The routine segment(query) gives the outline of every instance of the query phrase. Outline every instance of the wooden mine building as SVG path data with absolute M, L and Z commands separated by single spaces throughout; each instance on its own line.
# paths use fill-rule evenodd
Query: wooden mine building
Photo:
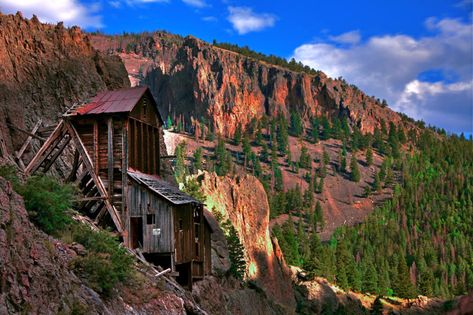
M 191 287 L 193 282 L 210 273 L 211 269 L 210 237 L 211 229 L 203 214 L 203 204 L 189 196 L 161 178 L 161 157 L 167 153 L 160 151 L 165 147 L 160 137 L 163 122 L 154 99 L 147 87 L 137 87 L 99 93 L 87 104 L 73 106 L 66 114 L 37 153 L 25 168 L 25 174 L 31 174 L 37 171 L 47 171 L 68 145 L 72 143 L 76 153 L 70 178 L 76 181 L 84 196 L 79 205 L 80 210 L 97 221 L 110 222 L 122 236 L 124 244 L 131 249 L 139 248 L 148 260 L 165 268 L 169 268 L 177 274 L 179 283 Z

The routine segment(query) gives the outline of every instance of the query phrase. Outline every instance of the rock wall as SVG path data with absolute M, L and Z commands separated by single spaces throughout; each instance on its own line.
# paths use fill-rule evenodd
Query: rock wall
M 150 86 L 160 105 L 163 116 L 183 117 L 188 127 L 193 119 L 203 118 L 211 122 L 216 130 L 225 135 L 232 135 L 239 122 L 244 126 L 254 117 L 260 117 L 264 114 L 273 115 L 280 111 L 289 116 L 290 110 L 298 111 L 308 125 L 308 118 L 312 115 L 323 115 L 334 116 L 344 113 L 350 118 L 351 123 L 360 127 L 363 132 L 370 132 L 383 121 L 393 121 L 398 125 L 401 120 L 399 115 L 386 107 L 373 97 L 368 96 L 354 86 L 348 84 L 343 80 L 333 80 L 321 72 L 315 76 L 290 70 L 258 61 L 230 51 L 222 49 L 190 36 L 185 38 L 161 32 L 123 36 L 111 36 L 97 35 L 91 36 L 92 45 L 100 50 L 120 55 L 134 84 L 146 84 Z
M 220 213 L 226 219 L 230 219 L 237 231 L 241 242 L 245 249 L 245 259 L 247 263 L 245 275 L 247 280 L 251 280 L 264 291 L 268 297 L 285 308 L 288 313 L 295 311 L 295 301 L 289 271 L 281 255 L 278 255 L 278 247 L 273 245 L 269 230 L 269 206 L 264 188 L 256 178 L 250 175 L 246 175 L 233 178 L 227 177 L 219 177 L 214 174 L 205 172 L 197 178 L 201 183 L 204 193 L 207 198 L 205 203 L 207 208 Z
M 57 25 L 41 24 L 35 16 L 30 20 L 24 18 L 18 13 L 14 15 L 0 15 L 0 131 L 11 153 L 19 148 L 27 136 L 8 126 L 7 123 L 30 131 L 41 117 L 46 125 L 56 123 L 60 115 L 75 102 L 82 102 L 102 90 L 125 87 L 130 85 L 125 67 L 118 56 L 109 56 L 99 52 L 92 47 L 88 38 L 78 27 L 66 28 L 61 23 Z

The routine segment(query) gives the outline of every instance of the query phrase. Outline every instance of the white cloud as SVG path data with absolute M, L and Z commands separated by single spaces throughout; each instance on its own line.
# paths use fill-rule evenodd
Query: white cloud
M 360 42 L 361 38 L 360 32 L 357 30 L 356 30 L 344 33 L 337 36 L 330 36 L 331 40 L 337 43 L 346 44 L 356 44 Z
M 473 28 L 470 21 L 464 22 L 454 19 L 441 19 L 429 18 L 425 24 L 431 35 L 418 38 L 405 35 L 392 35 L 374 36 L 362 42 L 353 42 L 348 46 L 341 46 L 336 43 L 318 42 L 301 45 L 294 50 L 293 57 L 314 68 L 322 70 L 332 77 L 342 76 L 349 82 L 358 86 L 363 90 L 378 97 L 387 99 L 393 109 L 403 111 L 417 119 L 422 119 L 429 123 L 454 131 L 471 131 L 472 97 L 473 50 L 472 45 Z M 434 83 L 418 78 L 421 74 L 433 70 L 442 73 L 454 74 L 454 83 L 446 79 Z M 454 121 L 453 117 L 459 120 Z
M 35 13 L 42 22 L 55 23 L 62 21 L 68 26 L 77 25 L 84 27 L 90 27 L 101 28 L 103 25 L 101 16 L 97 14 L 100 7 L 99 4 L 85 5 L 76 0 L 61 0 L 55 1 L 33 0 L 24 0 L 20 1 L 14 0 L 0 0 L 0 8 L 3 13 L 16 13 L 17 11 L 21 11 L 25 17 L 30 17 Z
M 208 6 L 208 4 L 203 0 L 182 0 L 184 3 L 190 6 L 198 8 L 203 8 Z
M 247 7 L 234 7 L 230 6 L 228 9 L 229 13 L 228 20 L 232 25 L 235 30 L 241 35 L 245 34 L 250 32 L 259 31 L 266 28 L 274 26 L 276 19 L 274 15 L 266 13 L 255 13 L 251 8 Z

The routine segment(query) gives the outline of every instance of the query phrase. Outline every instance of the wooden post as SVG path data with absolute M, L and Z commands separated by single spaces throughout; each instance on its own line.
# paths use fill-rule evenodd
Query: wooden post
M 61 120 L 54 130 L 50 136 L 43 145 L 27 166 L 24 171 L 25 175 L 29 175 L 38 169 L 41 164 L 47 157 L 51 153 L 52 149 L 51 146 L 59 139 L 64 135 L 64 122 L 65 121 Z
M 110 116 L 107 120 L 107 125 L 108 141 L 107 145 L 108 155 L 108 186 L 108 191 L 111 203 L 112 201 L 113 203 L 113 186 L 114 188 L 113 181 L 113 177 L 114 173 L 113 169 L 114 165 L 113 166 L 114 161 L 113 142 L 113 120 Z
M 94 171 L 93 165 L 89 155 L 76 130 L 70 123 L 65 123 L 64 125 L 69 132 L 74 142 L 82 157 L 83 163 L 90 175 L 94 181 L 101 196 L 104 197 L 104 202 L 106 211 L 108 211 L 119 233 L 123 233 L 123 227 L 121 219 L 115 207 L 111 204 L 110 199 L 102 181 L 98 175 Z M 101 210 L 98 216 L 104 211 Z
M 129 211 L 127 202 L 128 194 L 128 154 L 129 156 L 128 147 L 128 119 L 123 120 L 122 133 L 122 220 L 124 223 L 124 227 L 123 238 L 125 246 L 131 247 L 131 244 L 129 244 L 129 226 L 130 222 L 129 215 Z
M 94 169 L 97 174 L 99 173 L 99 131 L 98 124 L 97 120 L 94 120 L 93 125 L 93 157 Z
M 31 133 L 32 135 L 29 135 L 21 148 L 16 154 L 16 158 L 18 159 L 20 167 L 25 168 L 24 164 L 21 158 L 27 148 L 31 142 L 33 138 L 33 134 L 34 136 L 41 125 L 42 121 L 41 118 L 34 127 Z
M 80 155 L 78 150 L 76 148 L 74 152 L 74 157 L 72 169 L 70 173 L 70 174 L 66 180 L 66 182 L 74 182 L 77 178 L 77 171 L 79 167 L 80 163 Z

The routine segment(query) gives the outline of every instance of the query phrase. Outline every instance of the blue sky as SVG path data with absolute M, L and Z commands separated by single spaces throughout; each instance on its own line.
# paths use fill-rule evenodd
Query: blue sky
M 473 128 L 472 109 L 473 105 L 472 0 L 348 1 L 301 1 L 191 0 L 60 0 L 52 1 L 30 0 L 0 0 L 0 10 L 5 13 L 13 13 L 20 9 L 26 17 L 35 12 L 41 20 L 49 22 L 64 21 L 66 25 L 77 24 L 88 30 L 99 29 L 106 33 L 138 32 L 162 29 L 182 35 L 192 35 L 208 41 L 215 39 L 249 46 L 255 50 L 288 58 L 295 58 L 334 77 L 343 76 L 347 81 L 356 85 L 369 94 L 386 99 L 391 108 L 453 132 L 471 133 Z

